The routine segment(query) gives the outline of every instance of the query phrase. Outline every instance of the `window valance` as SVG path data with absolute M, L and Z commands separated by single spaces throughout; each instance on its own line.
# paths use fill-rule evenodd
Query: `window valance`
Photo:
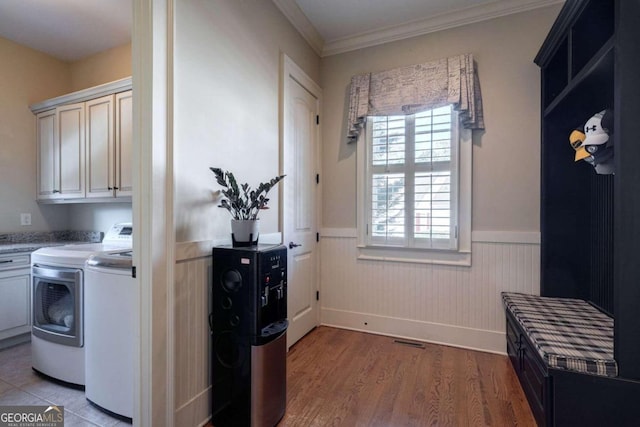
M 366 73 L 353 76 L 351 80 L 347 142 L 355 142 L 362 129 L 367 116 L 412 114 L 450 104 L 458 111 L 462 126 L 471 129 L 484 129 L 481 94 L 479 82 L 472 54 L 464 54 L 420 64 L 413 65 L 375 73 Z

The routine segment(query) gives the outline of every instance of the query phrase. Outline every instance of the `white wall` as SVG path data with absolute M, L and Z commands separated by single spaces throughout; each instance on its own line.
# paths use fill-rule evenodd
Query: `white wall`
M 175 2 L 174 97 L 173 126 L 174 210 L 176 233 L 173 324 L 175 331 L 174 375 L 175 425 L 196 425 L 207 420 L 210 414 L 209 335 L 207 322 L 212 240 L 228 240 L 230 235 L 230 215 L 216 206 L 213 193 L 219 189 L 209 166 L 232 170 L 241 181 L 255 185 L 276 175 L 279 170 L 280 147 L 279 104 L 281 54 L 285 53 L 318 82 L 320 75 L 320 59 L 270 0 L 183 0 Z M 278 193 L 274 190 L 270 195 L 270 210 L 260 213 L 261 234 L 278 232 Z
M 345 141 L 346 127 L 345 120 L 346 96 L 351 76 L 359 73 L 378 71 L 464 53 L 472 53 L 477 63 L 483 99 L 486 130 L 474 134 L 473 167 L 473 204 L 472 221 L 474 230 L 506 230 L 539 231 L 540 73 L 533 60 L 561 6 L 555 6 L 513 15 L 400 41 L 324 58 L 322 62 L 323 112 L 323 226 L 328 227 L 355 227 L 356 197 L 355 181 L 356 173 L 355 144 L 347 145 Z
M 321 245 L 321 321 L 325 324 L 496 352 L 505 352 L 504 315 L 500 300 L 500 291 L 539 293 L 540 252 L 539 248 L 540 74 L 533 60 L 561 7 L 553 6 L 329 57 L 322 59 L 323 113 L 323 227 Z M 346 144 L 346 96 L 351 76 L 360 73 L 378 71 L 464 53 L 472 53 L 477 63 L 483 99 L 486 130 L 474 134 L 473 160 L 472 267 L 461 267 L 358 260 L 356 248 L 356 146 Z
M 68 227 L 70 230 L 89 231 L 97 231 L 106 232 L 114 223 L 123 222 L 132 222 L 132 215 L 131 202 L 126 203 L 101 203 L 79 204 L 69 205 L 69 218 L 73 218 Z
M 230 216 L 225 210 L 217 208 L 215 192 L 219 190 L 209 166 L 231 170 L 239 181 L 255 186 L 275 176 L 279 170 L 279 99 L 280 55 L 285 52 L 312 77 L 319 78 L 319 58 L 270 1 L 213 1 L 192 0 L 176 2 L 174 143 L 176 240 L 180 242 L 228 237 L 230 233 Z M 278 192 L 273 190 L 270 194 L 270 209 L 259 214 L 261 233 L 278 231 Z

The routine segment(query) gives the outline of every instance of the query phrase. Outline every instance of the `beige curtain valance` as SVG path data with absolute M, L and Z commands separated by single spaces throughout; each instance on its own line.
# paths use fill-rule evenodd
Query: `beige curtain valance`
M 355 75 L 351 79 L 347 142 L 355 142 L 363 127 L 367 116 L 412 114 L 426 110 L 452 104 L 458 112 L 462 125 L 470 129 L 484 129 L 481 94 L 479 82 L 472 54 L 464 54 L 420 64 L 379 72 Z

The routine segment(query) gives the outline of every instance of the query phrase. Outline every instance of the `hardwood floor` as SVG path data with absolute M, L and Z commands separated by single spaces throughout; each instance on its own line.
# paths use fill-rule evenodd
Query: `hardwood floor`
M 394 342 L 394 338 L 319 326 L 290 349 L 287 360 L 287 411 L 278 426 L 532 426 L 536 425 L 529 407 L 507 356 L 486 353 L 430 344 L 420 348 Z

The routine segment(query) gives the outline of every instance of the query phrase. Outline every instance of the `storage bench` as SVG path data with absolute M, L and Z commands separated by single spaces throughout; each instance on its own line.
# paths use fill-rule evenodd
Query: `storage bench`
M 538 425 L 637 425 L 640 421 L 640 405 L 636 407 L 640 392 L 640 383 L 619 378 L 614 353 L 613 319 L 583 300 L 564 298 L 556 298 L 514 293 L 503 293 L 502 298 L 506 313 L 507 352 L 520 381 Z

